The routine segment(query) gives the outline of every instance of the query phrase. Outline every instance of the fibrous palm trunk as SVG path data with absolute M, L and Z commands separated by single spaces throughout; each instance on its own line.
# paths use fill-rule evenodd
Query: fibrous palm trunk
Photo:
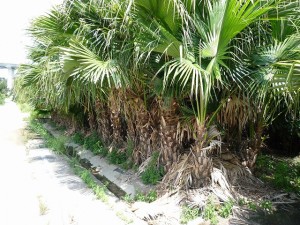
M 193 188 L 199 188 L 204 186 L 208 184 L 210 180 L 213 167 L 212 159 L 209 157 L 207 152 L 204 147 L 205 147 L 206 141 L 206 132 L 207 132 L 204 124 L 202 124 L 197 121 L 194 128 L 195 132 L 194 136 L 195 138 L 195 142 L 191 149 L 192 152 L 194 153 L 189 156 L 191 157 L 190 162 L 193 166 L 193 168 L 191 171 L 191 176 L 192 180 L 190 184 Z
M 180 146 L 180 142 L 178 137 L 179 131 L 178 133 L 179 125 L 179 117 L 177 112 L 178 106 L 178 105 L 174 100 L 171 106 L 171 107 L 167 109 L 163 109 L 161 112 L 160 126 L 161 154 L 160 161 L 163 167 L 164 167 L 164 171 L 167 172 L 172 168 L 173 164 L 177 162 L 179 155 Z
M 247 159 L 246 163 L 247 167 L 251 169 L 255 164 L 257 156 L 261 148 L 262 142 L 262 137 L 264 129 L 263 115 L 260 111 L 257 116 L 257 120 L 254 138 L 253 139 L 247 152 Z
M 110 117 L 112 129 L 113 130 L 112 137 L 112 145 L 117 148 L 122 146 L 124 142 L 122 135 L 122 130 L 121 111 L 121 101 L 120 97 L 121 94 L 119 90 L 115 89 L 110 92 L 110 95 L 108 99 L 108 104 L 110 112 Z
M 106 144 L 110 144 L 111 143 L 112 129 L 111 125 L 109 109 L 106 102 L 102 101 L 99 99 L 97 99 L 95 105 L 95 109 L 97 125 L 97 131 L 100 135 L 102 139 Z
M 95 131 L 97 130 L 97 126 L 96 117 L 94 112 L 91 108 L 88 113 L 88 119 L 89 127 L 91 131 Z
M 148 111 L 144 102 L 140 97 L 127 94 L 126 106 L 125 107 L 125 112 L 127 120 L 128 130 L 128 138 L 134 141 L 135 147 L 134 145 L 133 159 L 135 164 L 139 165 L 152 155 L 153 149 L 153 143 L 157 143 L 156 136 L 153 134 L 157 133 L 156 129 L 153 125 L 150 112 Z

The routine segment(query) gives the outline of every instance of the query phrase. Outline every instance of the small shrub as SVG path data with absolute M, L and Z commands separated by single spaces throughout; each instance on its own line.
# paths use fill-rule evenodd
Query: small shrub
M 240 198 L 238 201 L 238 205 L 241 206 L 245 206 L 247 203 L 245 199 L 244 198 Z
M 92 133 L 92 134 L 85 138 L 84 139 L 84 147 L 89 150 L 90 150 L 95 153 L 96 150 L 101 146 L 102 146 L 102 144 L 99 138 L 97 133 L 95 132 Z
M 122 164 L 126 162 L 127 158 L 126 152 L 121 152 L 114 149 L 108 154 L 108 159 L 110 163 L 118 165 L 118 164 Z
M 161 166 L 159 169 L 155 166 L 150 166 L 141 174 L 141 178 L 144 184 L 151 184 L 155 185 L 156 184 L 162 179 L 164 172 Z
M 80 145 L 83 145 L 84 143 L 84 135 L 78 132 L 76 133 L 72 136 L 72 140 L 76 143 Z
M 126 156 L 127 160 L 121 165 L 123 169 L 127 170 L 132 168 L 134 167 L 134 163 L 132 159 L 132 157 L 134 149 L 134 142 L 130 140 L 128 140 L 127 143 L 126 152 Z
M 162 167 L 158 167 L 157 164 L 159 153 L 155 151 L 151 157 L 151 160 L 148 165 L 144 172 L 142 172 L 141 177 L 143 183 L 148 184 L 152 184 L 154 185 L 158 183 L 162 178 L 164 174 L 164 171 Z
M 180 218 L 180 223 L 182 224 L 186 224 L 190 221 L 196 219 L 199 215 L 199 209 L 197 208 L 192 208 L 187 206 L 183 206 Z

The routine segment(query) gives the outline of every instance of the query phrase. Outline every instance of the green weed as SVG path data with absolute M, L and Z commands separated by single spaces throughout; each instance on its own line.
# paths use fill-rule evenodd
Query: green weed
M 91 152 L 95 152 L 101 145 L 102 147 L 102 144 L 97 133 L 95 132 L 92 133 L 92 134 L 84 138 L 84 147 L 87 149 L 93 151 Z
M 122 198 L 123 200 L 129 204 L 130 204 L 134 202 L 134 199 L 131 195 L 127 194 L 123 197 Z
M 216 225 L 218 222 L 218 220 L 217 215 L 218 217 L 216 205 L 213 203 L 212 199 L 210 199 L 204 209 L 203 213 L 203 217 L 205 220 L 209 220 L 210 221 L 212 225 Z
M 230 201 L 225 202 L 223 206 L 219 209 L 219 215 L 224 218 L 228 218 L 232 213 L 233 206 L 234 204 L 232 200 L 228 200 Z
M 263 209 L 263 210 L 269 213 L 271 213 L 273 210 L 273 206 L 272 202 L 268 201 L 269 200 L 265 200 L 263 201 L 258 205 Z
M 98 186 L 94 186 L 93 189 L 94 192 L 97 198 L 98 199 L 99 199 L 104 202 L 108 202 L 108 198 L 106 192 L 106 188 L 103 186 L 102 186 L 96 185 Z
M 141 178 L 144 184 L 152 184 L 154 185 L 158 183 L 162 178 L 164 174 L 164 171 L 162 167 L 158 167 L 157 164 L 159 153 L 155 151 L 151 157 L 151 160 L 148 165 L 144 172 L 141 174 Z
M 293 163 L 286 159 L 284 160 L 265 155 L 260 155 L 257 160 L 256 167 L 256 174 L 262 179 L 270 183 L 274 186 L 289 192 L 295 192 L 300 193 L 300 163 Z
M 78 132 L 76 133 L 72 136 L 72 140 L 77 144 L 82 145 L 84 144 L 84 135 L 81 133 Z
M 130 169 L 134 167 L 134 163 L 132 159 L 132 157 L 134 149 L 134 142 L 130 140 L 128 140 L 127 143 L 126 152 L 126 156 L 127 160 L 126 161 L 122 163 L 121 167 L 126 170 Z
M 186 224 L 190 221 L 196 219 L 199 215 L 199 209 L 197 208 L 192 208 L 188 206 L 183 206 L 180 218 L 180 223 L 182 224 Z
M 108 159 L 110 163 L 118 165 L 118 164 L 122 164 L 126 162 L 127 161 L 127 157 L 126 152 L 121 152 L 114 149 L 108 154 Z
M 87 170 L 81 167 L 77 164 L 79 162 L 75 160 L 71 161 L 75 174 L 79 176 L 86 184 L 88 187 L 88 188 L 92 189 L 97 198 L 104 202 L 108 202 L 108 197 L 106 193 L 106 187 L 104 186 L 99 186 L 96 182 L 91 173 Z
M 123 198 L 126 202 L 131 203 L 135 201 L 139 201 L 146 202 L 150 203 L 156 200 L 157 198 L 157 192 L 153 190 L 152 190 L 147 193 L 148 194 L 144 194 L 140 192 L 138 192 L 134 197 L 133 199 L 132 197 L 128 195 Z
M 253 202 L 252 203 L 251 201 L 247 203 L 249 209 L 256 211 L 257 209 L 257 204 Z
M 48 136 L 46 139 L 46 145 L 49 149 L 50 148 L 59 153 L 65 153 L 66 149 L 65 146 L 65 142 L 66 144 L 67 138 L 65 137 L 60 137 L 56 138 L 51 136 Z
M 73 169 L 75 174 L 77 175 L 85 182 L 88 187 L 92 189 L 97 198 L 103 201 L 103 202 L 107 202 L 108 198 L 106 194 L 106 187 L 104 186 L 99 186 L 94 179 L 92 175 L 89 171 L 79 166 L 78 158 L 74 157 L 70 160 L 70 165 L 71 165 Z M 60 153 L 65 153 L 65 149 L 64 144 L 65 144 L 67 139 L 63 137 L 56 138 L 49 134 L 47 130 L 40 123 L 35 120 L 31 120 L 30 123 L 30 129 L 36 133 L 40 134 L 45 140 L 46 142 L 46 146 Z M 80 134 L 76 136 L 74 137 L 76 138 L 81 138 Z

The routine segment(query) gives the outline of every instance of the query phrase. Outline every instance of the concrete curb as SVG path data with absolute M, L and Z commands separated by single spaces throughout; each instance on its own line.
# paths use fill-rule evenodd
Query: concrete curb
M 108 204 L 113 208 L 116 213 L 124 216 L 131 220 L 128 224 L 139 225 L 147 225 L 148 223 L 143 220 L 139 218 L 133 213 L 128 205 L 124 202 L 120 201 L 120 197 L 122 197 L 127 194 L 134 196 L 138 192 L 145 192 L 151 190 L 151 187 L 142 184 L 137 175 L 132 172 L 134 171 L 125 171 L 115 165 L 109 164 L 105 159 L 93 154 L 91 151 L 85 149 L 81 146 L 72 142 L 66 142 L 65 145 L 69 156 L 78 156 L 80 162 L 82 166 L 91 171 L 97 181 L 105 184 L 107 180 L 108 182 L 107 187 L 111 193 L 108 194 L 109 196 Z M 44 123 L 43 126 L 50 134 L 56 138 L 60 137 L 65 136 L 62 132 L 57 130 L 47 123 Z
M 86 168 L 91 170 L 96 178 L 97 176 L 101 179 L 106 180 L 111 184 L 112 188 L 110 188 L 108 184 L 108 189 L 120 189 L 118 190 L 110 190 L 114 193 L 117 191 L 116 196 L 121 197 L 127 194 L 128 195 L 133 196 L 139 192 L 146 192 L 150 191 L 153 187 L 149 185 L 144 185 L 138 176 L 134 171 L 130 170 L 124 170 L 116 165 L 111 164 L 104 158 L 98 155 L 94 155 L 91 151 L 84 148 L 84 147 L 70 141 L 65 144 L 69 156 L 78 156 L 79 160 L 88 166 Z M 52 135 L 57 138 L 65 136 L 62 132 L 57 130 L 47 123 L 43 124 L 43 125 L 46 130 Z

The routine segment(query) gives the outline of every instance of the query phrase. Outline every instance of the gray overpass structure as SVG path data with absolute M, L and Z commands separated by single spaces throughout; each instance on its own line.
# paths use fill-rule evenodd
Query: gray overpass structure
M 13 81 L 16 75 L 16 70 L 19 66 L 18 64 L 8 63 L 0 63 L 0 69 L 6 69 L 8 73 L 7 72 L 8 76 L 7 78 L 8 84 L 8 88 L 12 89 Z

